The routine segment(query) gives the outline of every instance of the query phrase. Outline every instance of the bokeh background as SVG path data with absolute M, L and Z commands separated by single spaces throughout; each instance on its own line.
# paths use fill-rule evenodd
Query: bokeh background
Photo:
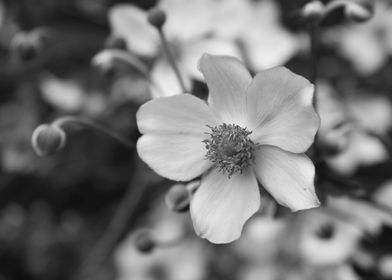
M 161 48 L 148 54 L 144 53 L 154 43 L 151 39 L 139 44 L 146 33 L 144 27 L 132 25 L 132 14 L 113 13 L 114 7 L 124 12 L 130 4 L 146 10 L 157 4 L 154 0 L 117 1 L 113 0 L 1 0 L 0 5 L 0 280 L 90 279 L 105 280 L 166 279 L 170 280 L 235 279 L 245 280 L 262 279 L 308 279 L 313 280 L 392 279 L 392 181 L 391 139 L 392 109 L 392 0 L 369 1 L 373 6 L 371 19 L 358 23 L 338 10 L 318 32 L 320 43 L 318 54 L 319 81 L 318 85 L 319 111 L 322 121 L 319 135 L 322 148 L 322 160 L 316 163 L 319 176 L 317 189 L 325 204 L 321 209 L 292 214 L 265 197 L 260 212 L 249 221 L 240 240 L 228 245 L 214 245 L 195 236 L 188 212 L 178 213 L 169 209 L 165 202 L 166 193 L 175 183 L 160 178 L 138 159 L 136 153 L 107 136 L 77 125 L 67 127 L 67 139 L 65 147 L 52 156 L 39 157 L 31 146 L 31 135 L 38 125 L 50 122 L 61 116 L 70 115 L 90 119 L 135 142 L 138 137 L 135 116 L 138 106 L 157 95 L 148 80 L 133 65 L 111 56 L 110 51 L 121 50 L 140 60 L 164 92 L 177 93 L 178 84 L 165 64 Z M 224 40 L 225 44 L 214 44 L 215 53 L 237 53 L 253 73 L 278 65 L 285 65 L 293 71 L 311 80 L 311 55 L 307 24 L 299 16 L 307 0 L 262 0 L 258 1 L 222 0 L 201 1 L 203 8 L 193 9 L 195 0 L 183 1 L 168 0 L 168 20 L 175 19 L 168 28 L 170 46 L 188 77 L 187 84 L 195 95 L 205 99 L 208 90 L 197 72 L 196 61 L 198 55 L 206 51 L 203 44 L 188 49 L 186 39 L 195 44 L 215 37 Z M 110 54 L 98 60 L 96 55 L 108 50 Z M 151 234 L 156 239 L 153 244 L 145 238 Z M 204 26 L 208 19 L 215 28 Z M 364 2 L 352 0 L 357 6 Z M 249 8 L 241 6 L 246 1 Z

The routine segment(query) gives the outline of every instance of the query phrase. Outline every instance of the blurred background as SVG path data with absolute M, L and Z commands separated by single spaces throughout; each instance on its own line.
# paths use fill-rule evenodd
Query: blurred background
M 135 151 L 96 130 L 72 123 L 66 126 L 66 144 L 55 153 L 42 157 L 32 147 L 31 136 L 38 125 L 69 115 L 93 121 L 135 143 L 139 136 L 135 116 L 138 107 L 149 99 L 181 92 L 154 29 L 146 20 L 146 11 L 158 4 L 167 12 L 166 30 L 170 48 L 193 94 L 205 99 L 208 91 L 197 70 L 197 60 L 203 52 L 234 55 L 240 58 L 253 73 L 283 64 L 296 73 L 313 80 L 309 20 L 321 13 L 321 6 L 307 6 L 307 0 L 161 0 L 116 1 L 112 0 L 0 0 L 0 280 L 71 279 L 124 280 L 149 279 L 191 280 L 214 279 L 266 280 L 307 279 L 313 280 L 392 279 L 392 148 L 391 135 L 392 113 L 392 0 L 344 1 L 344 5 L 331 9 L 315 32 L 318 38 L 317 58 L 318 72 L 318 108 L 322 123 L 319 133 L 321 157 L 315 162 L 318 174 L 316 187 L 324 206 L 319 209 L 292 214 L 266 197 L 259 212 L 248 222 L 240 239 L 229 245 L 213 245 L 195 235 L 185 202 L 182 206 L 167 193 L 174 188 L 184 187 L 159 177 L 138 159 Z M 322 1 L 322 7 L 330 7 L 334 1 Z

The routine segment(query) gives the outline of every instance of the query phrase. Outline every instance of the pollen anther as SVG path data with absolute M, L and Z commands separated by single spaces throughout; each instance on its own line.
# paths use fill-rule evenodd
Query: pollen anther
M 253 132 L 234 124 L 228 124 L 224 123 L 214 127 L 208 126 L 212 131 L 207 133 L 210 137 L 204 140 L 203 141 L 207 150 L 205 158 L 211 161 L 217 169 L 223 173 L 228 175 L 229 177 L 235 173 L 242 173 L 244 169 L 250 165 L 254 160 L 255 155 L 254 154 L 258 146 L 248 136 Z

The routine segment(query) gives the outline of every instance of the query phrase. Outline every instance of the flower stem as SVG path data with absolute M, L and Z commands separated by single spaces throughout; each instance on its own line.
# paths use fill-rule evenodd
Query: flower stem
M 319 42 L 320 38 L 319 33 L 320 32 L 319 23 L 316 19 L 311 25 L 310 29 L 310 33 L 311 55 L 311 81 L 314 85 L 314 89 L 313 100 L 312 102 L 315 109 L 317 112 L 318 106 L 317 102 L 318 86 L 318 76 L 319 74 L 318 69 L 318 65 L 319 59 L 318 61 L 319 51 Z
M 166 96 L 165 95 L 161 87 L 153 80 L 151 76 L 147 65 L 141 60 L 136 56 L 131 54 L 131 53 L 121 50 L 104 50 L 96 57 L 101 56 L 110 56 L 112 60 L 113 59 L 117 59 L 126 63 L 133 67 L 136 70 L 149 82 L 151 86 L 157 90 L 162 96 Z
M 105 231 L 103 234 L 87 255 L 78 272 L 74 280 L 85 280 L 96 279 L 96 274 L 100 272 L 100 268 L 104 263 L 111 256 L 112 252 L 120 238 L 122 237 L 131 223 L 136 217 L 136 212 L 140 205 L 144 196 L 149 188 L 148 188 L 151 183 L 150 180 L 143 170 L 143 165 L 139 158 L 136 164 L 136 169 L 126 192 L 123 197 Z
M 56 119 L 52 124 L 52 125 L 64 128 L 65 125 L 72 123 L 80 125 L 87 127 L 104 134 L 108 136 L 117 141 L 126 147 L 130 149 L 134 149 L 135 148 L 135 144 L 127 139 L 123 136 L 103 126 L 93 122 L 91 120 L 85 119 L 79 117 L 71 116 L 66 116 Z
M 172 53 L 169 47 L 169 45 L 165 34 L 162 27 L 158 27 L 160 28 L 157 28 L 159 33 L 163 48 L 169 63 L 174 72 L 176 76 L 183 93 L 187 93 L 188 92 L 185 85 L 183 78 L 176 63 Z

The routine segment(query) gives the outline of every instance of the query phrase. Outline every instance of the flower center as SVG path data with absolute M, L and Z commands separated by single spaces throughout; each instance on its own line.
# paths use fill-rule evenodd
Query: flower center
M 255 150 L 259 147 L 248 136 L 252 133 L 245 128 L 232 124 L 223 124 L 213 127 L 207 126 L 211 129 L 211 133 L 207 133 L 210 137 L 204 140 L 203 141 L 207 150 L 205 158 L 213 162 L 215 168 L 216 168 L 224 174 L 228 174 L 229 177 L 235 173 L 241 173 L 254 159 Z

